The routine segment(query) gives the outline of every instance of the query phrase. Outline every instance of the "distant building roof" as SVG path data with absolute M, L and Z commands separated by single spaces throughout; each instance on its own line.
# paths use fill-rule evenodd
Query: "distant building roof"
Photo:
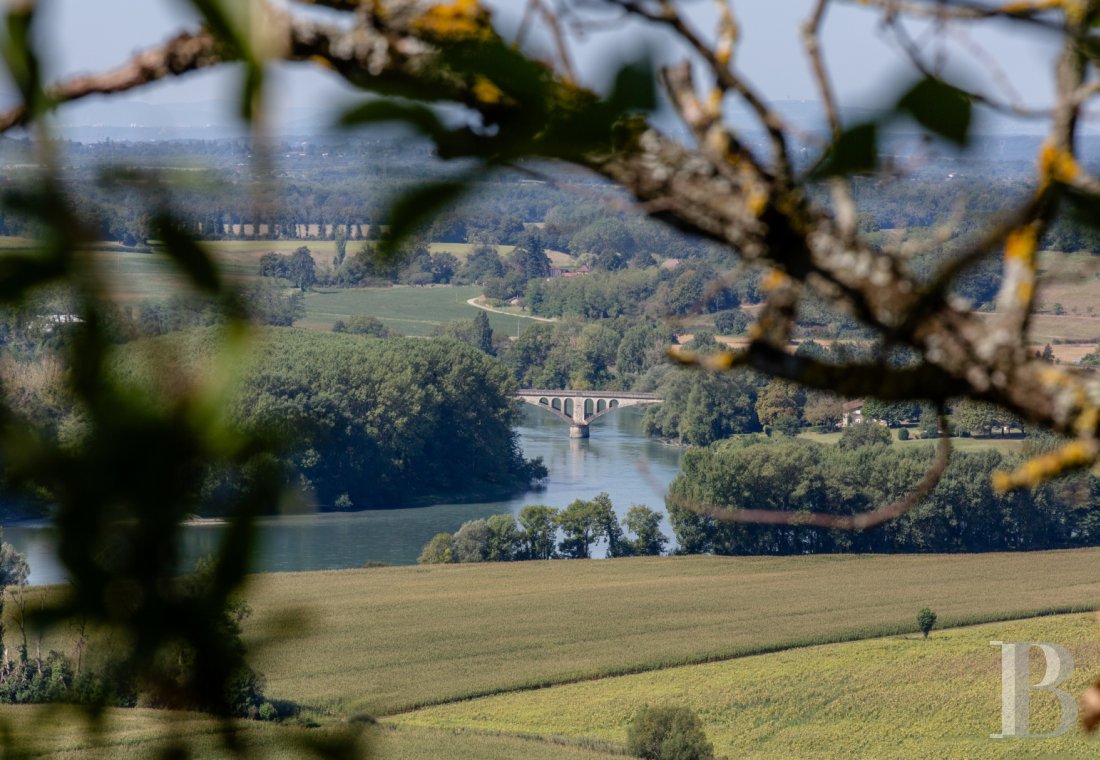
M 660 263 L 660 268 L 668 270 L 674 269 L 680 266 L 683 260 L 676 258 L 670 258 Z

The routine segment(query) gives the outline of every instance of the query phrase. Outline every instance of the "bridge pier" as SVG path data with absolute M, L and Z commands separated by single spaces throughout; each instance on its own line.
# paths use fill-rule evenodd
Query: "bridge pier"
M 590 434 L 590 427 L 586 424 L 580 425 L 576 424 L 572 424 L 570 428 L 570 438 L 580 439 L 589 438 Z

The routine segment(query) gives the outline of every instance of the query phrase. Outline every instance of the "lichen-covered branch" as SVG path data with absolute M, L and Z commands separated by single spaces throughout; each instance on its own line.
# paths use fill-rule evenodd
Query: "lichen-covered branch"
M 134 89 L 171 77 L 224 63 L 223 49 L 211 34 L 204 32 L 181 34 L 161 46 L 139 54 L 121 68 L 105 73 L 76 77 L 46 91 L 47 99 L 55 104 L 62 104 L 94 95 L 110 95 Z M 0 114 L 0 133 L 25 124 L 28 118 L 28 109 L 22 105 Z
M 610 4 L 679 33 L 714 77 L 718 93 L 698 90 L 689 64 L 669 68 L 661 75 L 669 96 L 697 141 L 692 147 L 634 120 L 620 138 L 566 157 L 592 169 L 625 188 L 652 216 L 735 248 L 745 260 L 770 268 L 783 286 L 773 293 L 756 340 L 743 361 L 761 370 L 817 387 L 894 399 L 919 398 L 939 403 L 960 395 L 999 403 L 1025 419 L 1073 437 L 1082 445 L 1020 476 L 1000 481 L 1006 487 L 1030 484 L 1066 469 L 1091 464 L 1097 450 L 1100 379 L 1038 361 L 1026 349 L 1026 331 L 1035 295 L 1035 246 L 1066 188 L 1093 193 L 1099 184 L 1079 167 L 1072 152 L 1079 113 L 1091 91 L 1084 78 L 1089 52 L 1078 42 L 1097 13 L 1097 1 L 1074 3 L 1072 12 L 1033 7 L 990 8 L 952 3 L 870 3 L 890 13 L 937 13 L 936 18 L 976 20 L 1007 17 L 1062 30 L 1064 49 L 1057 68 L 1058 94 L 1049 137 L 1038 162 L 1036 194 L 960 257 L 960 262 L 929 285 L 910 274 L 903 256 L 876 249 L 856 234 L 847 203 L 829 211 L 812 202 L 806 185 L 792 176 L 787 158 L 789 131 L 762 97 L 731 67 L 733 21 L 726 20 L 715 51 L 666 3 L 614 2 Z M 493 30 L 488 12 L 473 0 L 433 4 L 405 0 L 366 2 L 314 0 L 318 4 L 348 12 L 348 24 L 327 24 L 272 8 L 273 30 L 284 38 L 266 47 L 283 59 L 316 62 L 371 92 L 462 104 L 499 134 L 494 138 L 473 130 L 447 135 L 446 155 L 474 155 L 489 161 L 548 154 L 529 118 L 531 108 L 511 82 L 478 65 L 477 49 L 509 50 Z M 909 346 L 920 359 L 909 375 L 879 367 L 830 369 L 787 357 L 779 346 L 793 325 L 794 308 L 801 293 L 811 293 L 831 307 L 859 318 L 887 344 Z M 209 33 L 199 32 L 179 37 L 109 74 L 66 82 L 50 91 L 58 103 L 93 93 L 120 91 L 232 59 Z M 1005 253 L 1005 276 L 996 318 L 984 320 L 949 295 L 949 284 L 965 263 L 998 247 Z M 770 163 L 750 152 L 723 120 L 719 102 L 726 91 L 745 99 L 767 131 L 774 150 Z M 597 99 L 569 76 L 538 68 L 539 108 L 549 122 Z M 818 33 L 825 3 L 820 2 L 804 33 L 812 38 Z M 0 123 L 5 128 L 24 122 L 26 114 L 13 110 Z M 519 128 L 531 129 L 529 147 L 509 138 Z M 1062 12 L 1060 24 L 1051 27 L 1054 12 Z M 830 118 L 835 132 L 841 126 L 835 112 Z

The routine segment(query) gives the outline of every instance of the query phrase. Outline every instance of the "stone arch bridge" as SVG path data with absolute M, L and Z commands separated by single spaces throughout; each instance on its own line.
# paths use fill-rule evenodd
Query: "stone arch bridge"
M 570 425 L 570 438 L 587 438 L 589 434 L 589 426 L 594 420 L 620 408 L 660 403 L 662 399 L 655 394 L 642 393 L 529 389 L 521 389 L 515 396 L 524 402 L 549 411 Z

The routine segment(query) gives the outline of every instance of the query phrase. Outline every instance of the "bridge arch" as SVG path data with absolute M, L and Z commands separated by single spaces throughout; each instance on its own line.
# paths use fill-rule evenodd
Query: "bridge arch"
M 663 400 L 655 394 L 645 393 L 557 390 L 544 390 L 522 389 L 517 394 L 518 399 L 551 412 L 571 426 L 570 435 L 574 437 L 588 437 L 589 425 L 597 419 L 619 408 L 659 403 Z

